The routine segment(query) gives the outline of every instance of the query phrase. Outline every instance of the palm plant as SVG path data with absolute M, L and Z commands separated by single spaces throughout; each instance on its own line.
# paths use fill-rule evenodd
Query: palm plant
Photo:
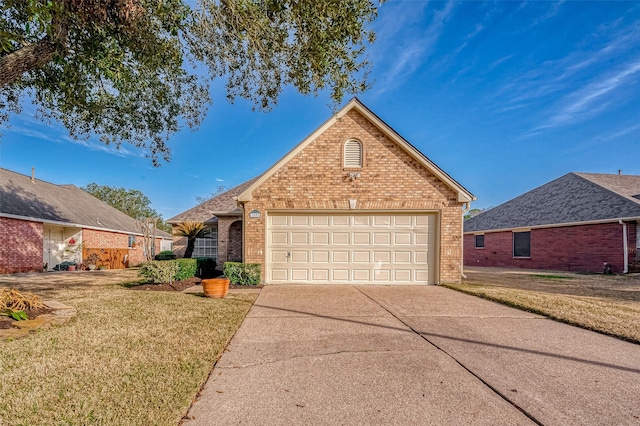
M 196 238 L 202 238 L 209 234 L 210 230 L 206 227 L 204 223 L 195 221 L 184 221 L 175 226 L 175 234 L 182 236 L 187 237 L 187 247 L 184 256 L 186 258 L 191 258 L 194 250 L 195 242 Z

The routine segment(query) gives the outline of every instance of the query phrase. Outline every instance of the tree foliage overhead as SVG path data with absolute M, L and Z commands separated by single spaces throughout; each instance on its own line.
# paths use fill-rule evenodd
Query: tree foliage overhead
M 346 94 L 360 92 L 366 88 L 368 65 L 362 51 L 375 37 L 367 26 L 376 17 L 377 7 L 370 0 L 200 0 L 194 9 L 181 0 L 6 0 L 0 4 L 0 123 L 7 120 L 11 113 L 19 113 L 25 95 L 35 103 L 41 118 L 60 120 L 75 138 L 84 138 L 98 134 L 104 143 L 118 145 L 123 142 L 147 149 L 156 166 L 160 158 L 169 161 L 170 151 L 165 141 L 184 125 L 196 128 L 203 118 L 210 101 L 208 89 L 209 80 L 218 77 L 226 78 L 228 99 L 245 98 L 261 109 L 268 110 L 276 103 L 284 85 L 291 85 L 304 94 L 314 94 L 327 89 L 336 103 Z M 203 63 L 209 70 L 208 75 L 198 75 L 193 69 Z
M 160 214 L 152 208 L 150 199 L 139 190 L 131 189 L 127 189 L 123 187 L 112 187 L 104 185 L 99 185 L 95 183 L 91 183 L 81 188 L 90 194 L 131 217 L 139 221 L 153 218 L 158 219 L 156 226 L 157 228 L 167 232 L 171 232 L 171 226 L 164 223 Z

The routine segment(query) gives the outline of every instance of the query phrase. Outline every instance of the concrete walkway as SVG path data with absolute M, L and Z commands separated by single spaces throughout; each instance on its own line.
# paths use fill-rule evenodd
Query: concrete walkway
M 297 424 L 449 424 L 640 425 L 640 346 L 573 327 L 440 287 L 350 286 L 266 286 L 213 372 L 200 397 L 190 410 L 185 425 L 256 424 L 284 425 Z

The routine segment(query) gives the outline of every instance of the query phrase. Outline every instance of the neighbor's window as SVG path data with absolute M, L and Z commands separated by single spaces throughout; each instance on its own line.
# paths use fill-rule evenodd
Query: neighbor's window
M 216 258 L 217 256 L 218 236 L 217 229 L 212 229 L 208 235 L 204 238 L 196 238 L 192 258 L 203 257 Z
M 129 235 L 128 238 L 128 247 L 130 248 L 134 247 L 134 245 L 136 242 L 136 236 L 132 235 Z
M 344 146 L 344 168 L 358 168 L 362 167 L 363 162 L 362 147 L 362 143 L 356 140 L 348 140 Z
M 485 238 L 484 234 L 480 235 L 475 235 L 475 248 L 484 248 L 485 246 Z
M 531 250 L 530 243 L 530 231 L 526 231 L 524 232 L 513 232 L 513 257 L 530 257 Z

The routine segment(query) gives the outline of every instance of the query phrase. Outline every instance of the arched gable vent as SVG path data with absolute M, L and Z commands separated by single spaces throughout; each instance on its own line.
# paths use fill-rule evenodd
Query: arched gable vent
M 362 145 L 360 141 L 354 140 L 348 140 L 344 146 L 344 168 L 355 168 L 362 167 L 363 162 L 363 158 Z

